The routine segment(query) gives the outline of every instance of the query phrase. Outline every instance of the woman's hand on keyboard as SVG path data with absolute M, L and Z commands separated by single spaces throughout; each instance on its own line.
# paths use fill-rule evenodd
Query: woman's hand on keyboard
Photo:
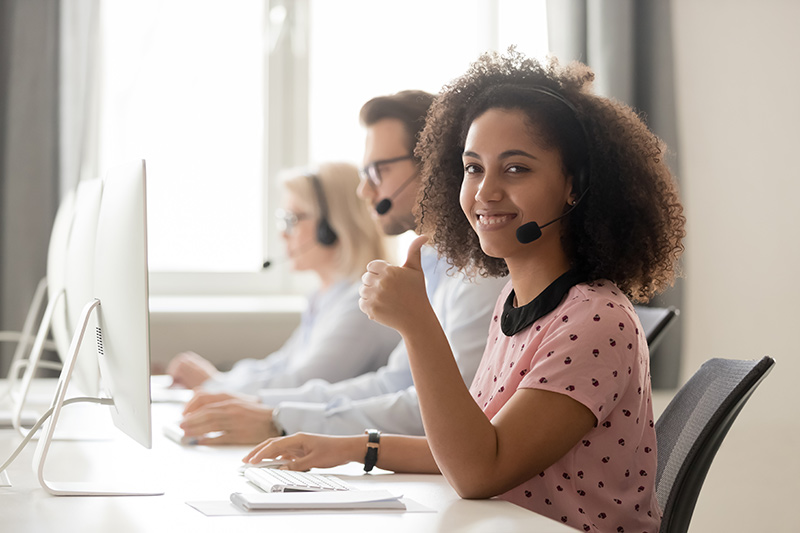
M 297 433 L 289 436 L 269 439 L 256 446 L 251 452 L 244 457 L 243 461 L 249 463 L 258 463 L 265 459 L 274 459 L 279 457 L 283 459 L 290 459 L 290 463 L 282 468 L 299 471 L 304 471 L 314 467 L 319 468 L 333 467 L 353 461 L 363 461 L 367 435 L 347 436 L 331 436 L 302 433 Z
M 272 419 L 272 410 L 248 397 L 225 394 L 213 394 L 198 392 L 184 410 L 184 418 L 180 425 L 186 437 L 197 437 L 197 444 L 202 445 L 231 444 L 252 444 L 279 435 Z M 205 436 L 215 432 L 217 436 Z

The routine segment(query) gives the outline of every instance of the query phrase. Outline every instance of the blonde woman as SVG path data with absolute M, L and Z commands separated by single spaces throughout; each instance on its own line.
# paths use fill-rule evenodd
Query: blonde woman
M 281 224 L 288 260 L 293 271 L 313 271 L 318 277 L 321 285 L 310 297 L 300 325 L 280 349 L 262 359 L 242 359 L 228 372 L 220 372 L 210 362 L 193 352 L 184 352 L 174 357 L 166 369 L 176 384 L 208 391 L 252 394 L 263 388 L 296 387 L 313 378 L 335 382 L 375 370 L 385 364 L 389 354 L 400 341 L 399 334 L 366 318 L 358 308 L 360 277 L 371 260 L 386 256 L 383 241 L 363 202 L 355 196 L 359 178 L 357 167 L 347 163 L 327 163 L 312 171 L 299 169 L 284 172 L 282 207 L 277 214 Z

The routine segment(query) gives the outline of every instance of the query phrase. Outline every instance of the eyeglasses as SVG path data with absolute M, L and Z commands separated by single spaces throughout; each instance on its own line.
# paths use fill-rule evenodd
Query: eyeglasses
M 378 167 L 405 160 L 409 160 L 415 157 L 411 154 L 390 159 L 380 160 L 372 162 L 359 171 L 360 179 L 367 181 L 375 187 L 379 187 L 382 182 L 382 178 Z
M 294 212 L 282 209 L 278 209 L 275 215 L 278 220 L 278 229 L 287 235 L 291 235 L 295 227 L 299 222 L 299 221 L 311 218 L 311 215 L 304 213 L 294 213 Z

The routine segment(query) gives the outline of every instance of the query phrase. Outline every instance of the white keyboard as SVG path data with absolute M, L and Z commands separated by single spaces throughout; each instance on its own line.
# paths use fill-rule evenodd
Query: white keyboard
M 272 468 L 246 468 L 243 475 L 255 485 L 266 492 L 308 492 L 331 491 L 342 491 L 353 490 L 352 486 L 334 476 L 295 471 L 283 470 Z

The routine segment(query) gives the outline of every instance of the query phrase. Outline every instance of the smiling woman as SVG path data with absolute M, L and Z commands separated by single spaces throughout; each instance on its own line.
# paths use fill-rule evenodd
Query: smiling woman
M 560 243 L 561 225 L 557 219 L 576 202 L 572 177 L 564 174 L 564 167 L 559 150 L 543 146 L 541 130 L 530 124 L 524 112 L 491 108 L 473 121 L 466 138 L 464 153 L 464 178 L 460 195 L 460 204 L 487 255 L 504 258 L 510 269 L 513 263 L 529 261 L 532 253 L 546 253 L 561 259 L 553 264 L 557 272 L 566 271 L 569 263 Z M 536 248 L 519 241 L 517 230 L 523 224 L 537 220 L 555 220 L 537 241 Z M 525 301 L 533 300 L 534 295 L 518 295 Z
M 655 495 L 656 447 L 647 340 L 631 301 L 645 300 L 672 282 L 682 247 L 684 221 L 675 182 L 661 155 L 663 146 L 629 107 L 591 93 L 592 72 L 583 65 L 542 64 L 511 50 L 505 55 L 485 54 L 446 88 L 432 104 L 415 153 L 422 161 L 421 225 L 425 234 L 414 241 L 403 266 L 371 261 L 362 280 L 360 307 L 371 319 L 399 330 L 406 345 L 426 436 L 382 435 L 377 456 L 365 454 L 366 436 L 332 437 L 298 434 L 263 442 L 245 458 L 249 461 L 278 457 L 295 460 L 288 467 L 298 469 L 357 460 L 394 471 L 441 472 L 462 498 L 501 498 L 584 531 L 658 531 L 661 512 Z M 450 263 L 473 274 L 511 275 L 495 304 L 485 350 L 471 386 L 467 389 L 459 374 L 449 342 L 426 296 L 419 249 L 429 238 Z M 521 239 L 517 230 L 532 220 L 554 220 L 537 239 Z M 621 220 L 641 229 L 637 233 L 617 231 Z

